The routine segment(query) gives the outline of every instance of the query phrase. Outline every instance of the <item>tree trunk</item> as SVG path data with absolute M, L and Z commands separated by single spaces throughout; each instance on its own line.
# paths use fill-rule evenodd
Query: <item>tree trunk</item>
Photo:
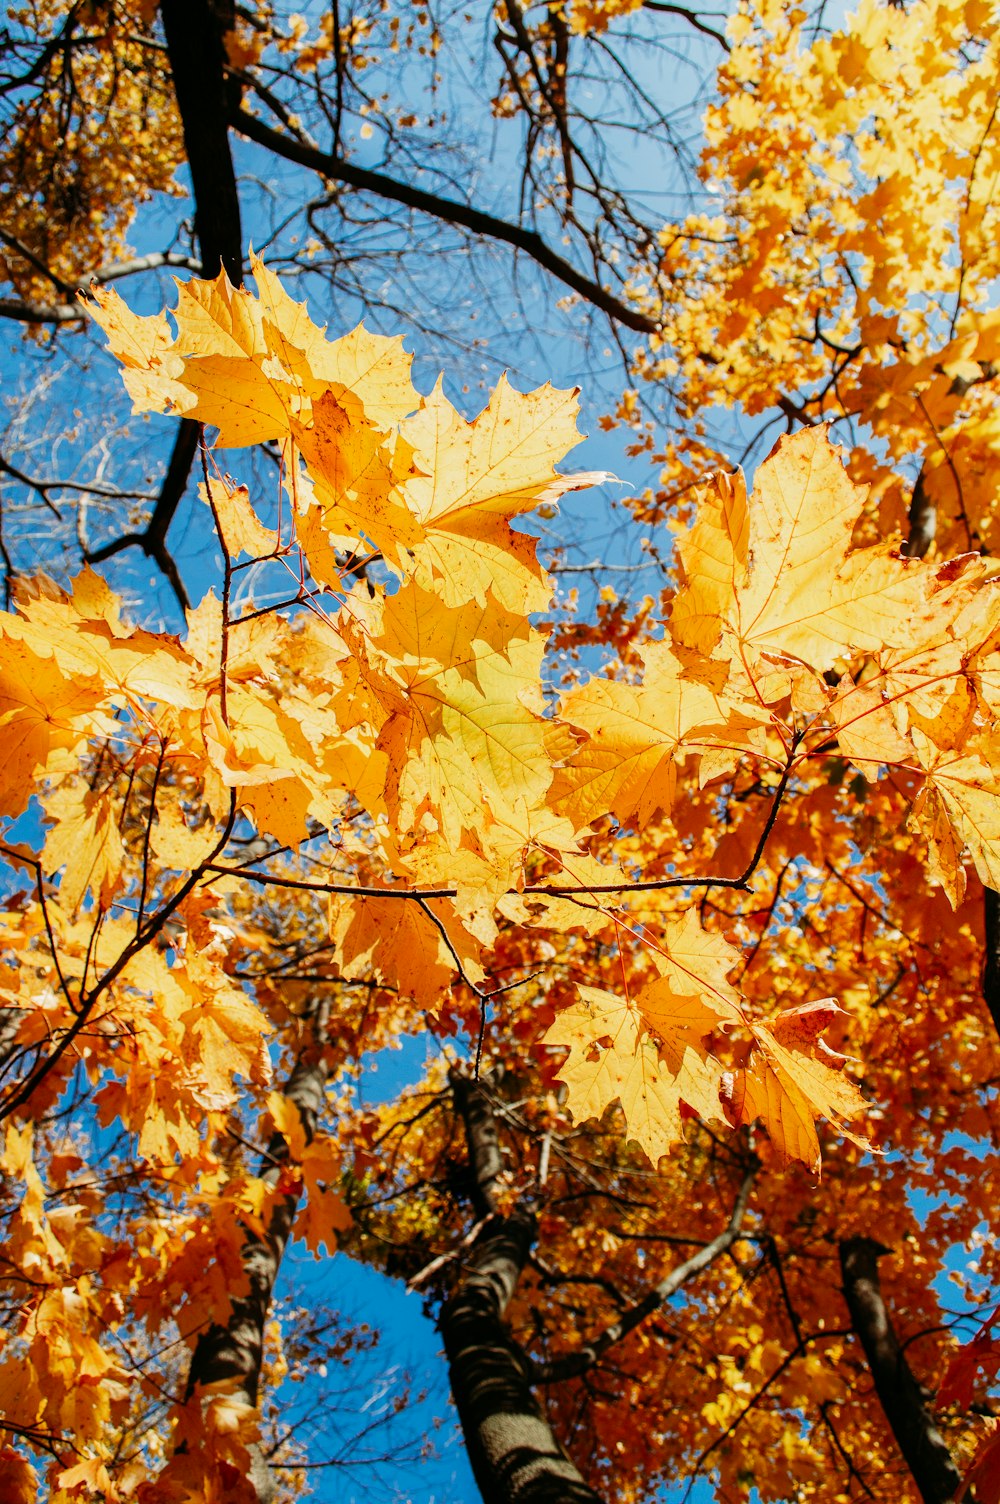
M 877 1394 L 891 1429 L 925 1504 L 949 1504 L 962 1483 L 948 1448 L 924 1404 L 921 1391 L 896 1336 L 880 1288 L 877 1260 L 891 1251 L 869 1237 L 855 1237 L 840 1243 L 840 1253 L 844 1291 L 853 1327 L 865 1351 Z
M 235 1397 L 256 1407 L 265 1328 L 273 1290 L 301 1197 L 298 1192 L 284 1195 L 272 1211 L 265 1238 L 248 1232 L 240 1258 L 249 1283 L 248 1294 L 233 1298 L 231 1319 L 224 1325 L 214 1324 L 197 1339 L 188 1376 L 185 1400 L 190 1401 L 200 1387 L 227 1381 Z M 322 1105 L 327 1072 L 320 1058 L 300 1058 L 283 1093 L 299 1108 L 307 1138 L 311 1138 Z M 259 1447 L 251 1447 L 252 1465 L 251 1480 L 261 1504 L 271 1504 L 276 1492 L 273 1478 Z M 283 1136 L 273 1135 L 261 1179 L 276 1185 L 288 1152 Z
M 992 1018 L 998 1037 L 1000 1037 L 1000 894 L 988 887 L 984 887 L 983 895 L 984 905 L 984 942 L 985 956 L 982 979 L 982 994 Z
M 214 7 L 209 0 L 163 0 L 160 7 L 195 202 L 195 228 L 205 277 L 215 277 L 222 266 L 235 286 L 242 283 L 242 240 L 239 198 L 229 141 L 228 120 L 233 101 L 225 70 L 224 33 L 235 25 L 235 6 L 227 0 Z
M 492 1109 L 484 1088 L 453 1070 L 451 1080 L 455 1101 L 465 1125 L 472 1177 L 472 1207 L 487 1219 L 473 1250 L 471 1262 L 458 1287 L 442 1309 L 439 1322 L 449 1362 L 451 1386 L 473 1471 L 485 1504 L 601 1504 L 600 1498 L 587 1484 L 557 1440 L 532 1391 L 532 1364 L 504 1327 L 503 1315 L 515 1290 L 535 1236 L 535 1218 L 528 1210 L 519 1208 L 506 1217 L 495 1211 L 493 1188 L 502 1164 Z

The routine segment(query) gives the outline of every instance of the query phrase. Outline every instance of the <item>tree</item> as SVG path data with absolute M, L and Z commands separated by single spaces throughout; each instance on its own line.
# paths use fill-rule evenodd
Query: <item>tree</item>
M 45 844 L 38 829 L 8 843 L 5 1167 L 25 1189 L 8 1204 L 7 1425 L 51 1458 L 52 1496 L 267 1497 L 276 1486 L 255 1406 L 280 1360 L 268 1314 L 276 1271 L 293 1222 L 315 1251 L 337 1240 L 404 1275 L 438 1307 L 474 1469 L 486 1498 L 631 1497 L 693 1472 L 711 1470 L 719 1496 L 947 1498 L 975 1450 L 975 1431 L 958 1412 L 933 1415 L 924 1388 L 942 1374 L 952 1343 L 940 1280 L 991 1206 L 992 1174 L 976 1147 L 991 1136 L 995 1021 L 997 617 L 992 565 L 962 542 L 987 543 L 994 42 L 985 8 L 871 9 L 842 32 L 810 38 L 797 11 L 747 12 L 732 21 L 710 123 L 711 181 L 732 185 L 723 220 L 692 220 L 644 240 L 623 201 L 578 183 L 568 59 L 600 54 L 619 9 L 507 15 L 497 39 L 525 123 L 528 182 L 539 142 L 556 141 L 562 178 L 550 210 L 600 258 L 618 233 L 632 272 L 614 296 L 576 272 L 576 287 L 651 341 L 638 373 L 673 379 L 655 356 L 680 368 L 675 398 L 696 415 L 690 436 L 666 452 L 662 492 L 635 508 L 648 525 L 672 503 L 679 537 L 662 601 L 635 606 L 606 591 L 594 622 L 562 621 L 545 634 L 551 586 L 525 533 L 508 523 L 576 483 L 553 468 L 576 437 L 568 395 L 500 386 L 472 427 L 438 391 L 421 398 L 399 344 L 364 332 L 331 343 L 259 262 L 256 299 L 221 280 L 185 284 L 173 324 L 132 314 L 99 280 L 95 314 L 141 408 L 179 421 L 172 460 L 140 542 L 171 571 L 166 536 L 202 424 L 222 448 L 264 444 L 278 462 L 251 502 L 206 449 L 200 480 L 224 557 L 220 591 L 190 613 L 185 641 L 125 624 L 110 589 L 92 572 L 70 592 L 22 584 L 17 615 L 4 618 L 5 808 L 17 815 L 40 789 Z M 196 52 L 211 80 L 181 80 L 196 12 L 164 12 L 205 270 L 233 261 L 239 224 L 218 185 L 225 126 L 272 42 L 263 23 Z M 751 499 L 738 477 L 715 476 L 687 509 L 675 505 L 718 457 L 695 425 L 703 408 L 739 397 L 798 428 L 758 468 Z M 163 77 L 155 33 L 119 35 L 111 12 L 76 12 L 30 57 L 24 88 L 80 54 L 117 59 L 127 80 Z M 426 1028 L 450 1044 L 429 1081 L 378 1114 L 353 1102 L 348 1080 L 362 1051 Z M 171 1428 L 149 1394 L 165 1371 L 155 1343 L 176 1329 L 186 1344 Z M 332 58 L 331 90 L 357 71 L 372 33 L 359 26 L 316 58 Z M 842 143 L 874 114 L 891 192 Z M 853 434 L 847 470 L 812 418 L 856 419 L 875 437 Z M 965 206 L 952 249 L 924 182 Z M 233 586 L 252 559 L 264 606 L 237 604 Z M 982 1337 L 948 1391 L 968 1409 Z M 25 1453 L 5 1453 L 8 1491 L 31 1492 Z M 327 152 L 321 169 L 362 192 L 377 186 Z M 996 1278 L 988 1246 L 966 1291 L 970 1303 Z M 947 102 L 947 151 L 917 88 Z M 801 150 L 777 152 L 790 117 L 802 122 Z M 904 357 L 887 377 L 884 352 L 905 329 Z M 977 1462 L 976 1488 L 990 1498 L 996 1463 Z M 909 548 L 881 533 L 909 512 Z M 21 267 L 20 314 L 38 298 Z M 880 429 L 886 390 L 903 417 Z

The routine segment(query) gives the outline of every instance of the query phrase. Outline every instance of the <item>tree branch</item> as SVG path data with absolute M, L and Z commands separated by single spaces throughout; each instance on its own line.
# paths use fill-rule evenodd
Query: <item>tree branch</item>
M 27 324 L 56 324 L 85 321 L 85 314 L 79 305 L 68 303 L 45 305 L 20 300 L 4 298 L 0 300 L 0 317 Z
M 224 4 L 214 9 L 208 0 L 163 0 L 160 7 L 195 201 L 195 225 L 204 277 L 213 277 L 223 268 L 235 286 L 242 282 L 242 236 L 239 199 L 226 122 L 233 103 L 222 36 L 227 16 Z M 166 545 L 167 534 L 185 490 L 199 442 L 200 426 L 188 419 L 181 419 L 160 493 L 145 529 L 128 533 L 83 555 L 89 563 L 98 563 L 132 547 L 139 547 L 160 567 L 184 612 L 190 603 L 177 566 Z M 107 281 L 145 268 L 148 256 L 103 269 L 96 279 Z M 232 6 L 227 19 L 232 23 Z
M 925 1407 L 921 1391 L 896 1336 L 880 1287 L 877 1261 L 892 1250 L 868 1237 L 856 1236 L 840 1243 L 843 1288 L 853 1327 L 863 1347 L 871 1371 L 875 1389 L 897 1443 L 925 1504 L 949 1504 L 961 1485 L 961 1476 L 941 1435 Z
M 242 282 L 242 236 L 239 199 L 228 134 L 228 115 L 233 103 L 222 37 L 226 17 L 224 4 L 214 9 L 208 0 L 163 0 L 160 7 L 195 200 L 195 227 L 200 251 L 202 276 L 214 278 L 222 267 L 235 286 Z M 126 534 L 83 555 L 87 561 L 95 564 L 137 545 L 160 567 L 184 612 L 190 603 L 178 569 L 167 547 L 167 533 L 184 494 L 200 438 L 200 425 L 182 418 L 158 499 L 144 531 Z M 144 269 L 151 258 L 138 258 L 103 270 L 103 281 Z
M 732 50 L 724 34 L 716 30 L 700 19 L 699 13 L 677 4 L 668 3 L 664 0 L 642 0 L 642 8 L 646 10 L 680 16 L 697 31 L 711 38 L 719 44 L 727 54 Z M 720 14 L 720 18 L 725 22 L 726 14 Z
M 131 276 L 140 274 L 163 267 L 172 267 L 197 273 L 203 269 L 203 264 L 190 255 L 182 252 L 168 251 L 136 256 L 100 267 L 87 281 L 102 285 Z
M 739 1238 L 757 1168 L 755 1163 L 747 1173 L 739 1190 L 729 1222 L 723 1232 L 674 1269 L 600 1335 L 580 1350 L 555 1357 L 536 1369 L 536 1382 L 552 1383 L 579 1376 L 595 1365 L 608 1350 L 622 1340 L 660 1307 L 692 1277 L 713 1262 Z
M 167 533 L 184 493 L 201 435 L 200 425 L 189 419 L 181 419 L 178 428 L 167 471 L 147 525 L 141 532 L 130 532 L 94 549 L 84 549 L 84 560 L 95 565 L 131 547 L 138 547 L 157 564 L 172 588 L 182 611 L 188 610 L 189 599 L 176 564 L 166 545 Z
M 658 322 L 625 303 L 579 271 L 549 247 L 537 233 L 454 200 L 427 191 L 327 153 L 306 142 L 276 130 L 241 108 L 231 117 L 231 123 L 240 133 L 286 160 L 308 168 L 329 181 L 341 182 L 396 202 L 450 224 L 461 226 L 484 238 L 501 242 L 525 252 L 538 264 L 610 318 L 640 333 L 655 333 Z
M 183 252 L 159 252 L 131 258 L 104 266 L 82 279 L 88 284 L 104 285 L 113 281 L 166 266 L 195 271 L 200 270 L 200 263 Z M 37 324 L 84 322 L 86 316 L 78 301 L 46 305 L 14 299 L 0 299 L 0 316 L 22 323 Z M 59 281 L 58 288 L 65 293 L 73 291 L 68 285 Z

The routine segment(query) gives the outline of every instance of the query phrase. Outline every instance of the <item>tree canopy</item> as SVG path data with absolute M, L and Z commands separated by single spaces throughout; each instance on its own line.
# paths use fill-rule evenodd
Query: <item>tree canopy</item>
M 995 551 L 999 16 L 995 3 L 868 3 L 846 19 L 775 0 L 716 15 L 650 0 L 450 12 L 338 3 L 322 15 L 168 0 L 158 5 L 40 5 L 13 12 L 4 41 L 0 312 L 25 334 L 4 360 L 14 398 L 0 454 L 7 609 L 0 617 L 3 851 L 0 1102 L 4 1131 L 0 1482 L 12 1500 L 266 1501 L 303 1496 L 330 1458 L 321 1431 L 292 1424 L 289 1394 L 367 1338 L 274 1302 L 289 1240 L 324 1258 L 340 1249 L 421 1291 L 438 1321 L 468 1455 L 485 1501 L 636 1500 L 706 1484 L 720 1501 L 1000 1499 L 996 1413 L 996 1083 L 1000 1076 L 1000 599 Z M 555 593 L 573 537 L 540 546 L 535 521 L 613 478 L 572 469 L 579 393 L 497 377 L 475 418 L 414 372 L 398 328 L 452 360 L 467 388 L 485 374 L 479 348 L 541 304 L 559 319 L 622 353 L 620 388 L 602 421 L 653 476 L 621 509 L 609 555 L 582 567 L 594 590 Z M 408 1037 L 433 1041 L 433 1064 L 387 1104 L 368 1107 L 359 1088 L 373 1054 Z M 158 600 L 133 562 L 142 554 L 168 587 Z M 514 164 L 489 178 L 490 142 Z M 178 562 L 182 525 L 202 557 Z

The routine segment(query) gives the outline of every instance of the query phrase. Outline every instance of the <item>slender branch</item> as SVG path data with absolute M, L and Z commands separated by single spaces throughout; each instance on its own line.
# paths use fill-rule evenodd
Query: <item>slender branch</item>
M 681 1504 L 687 1504 L 696 1481 L 705 1463 L 710 1457 L 732 1437 L 745 1419 L 765 1398 L 782 1374 L 813 1344 L 824 1341 L 837 1340 L 850 1335 L 849 1329 L 836 1328 L 805 1335 L 802 1340 L 784 1356 L 746 1404 L 729 1423 L 716 1439 L 705 1448 L 695 1460 Z
M 686 20 L 696 31 L 709 37 L 718 43 L 727 54 L 732 50 L 725 35 L 701 21 L 699 13 L 676 4 L 668 3 L 664 0 L 642 0 L 642 8 L 649 11 L 677 15 Z M 725 20 L 725 16 L 720 14 L 720 19 Z
M 220 697 L 220 713 L 224 725 L 229 726 L 228 703 L 228 672 L 230 617 L 233 570 L 232 560 L 212 491 L 208 467 L 207 451 L 202 430 L 201 435 L 200 450 L 205 499 L 211 510 L 223 558 L 223 580 L 221 610 L 219 691 Z
M 4 456 L 0 455 L 0 473 L 8 474 L 19 483 L 36 492 L 55 516 L 60 517 L 58 509 L 47 494 L 51 491 L 75 491 L 85 495 L 114 500 L 130 500 L 155 501 L 156 497 L 148 493 L 123 490 L 107 485 L 55 479 L 45 480 L 30 476 L 9 462 Z
M 407 1293 L 413 1293 L 425 1284 L 440 1270 L 456 1260 L 466 1250 L 474 1244 L 487 1224 L 490 1213 L 488 1216 L 474 1223 L 470 1229 L 454 1248 L 435 1257 L 407 1281 L 406 1289 Z
M 595 561 L 584 564 L 570 564 L 555 562 L 546 566 L 547 573 L 557 575 L 576 573 L 627 573 L 643 571 L 652 568 L 662 567 L 656 559 L 643 562 L 631 564 L 618 564 Z
M 136 924 L 137 933 L 142 928 L 149 888 L 150 850 L 153 824 L 156 816 L 156 803 L 158 788 L 166 756 L 168 742 L 165 736 L 161 741 L 155 767 L 149 799 L 149 808 L 145 824 L 143 840 L 141 881 Z
M 180 252 L 164 252 L 150 253 L 103 266 L 84 280 L 88 285 L 93 282 L 102 285 L 128 277 L 164 267 L 170 267 L 197 273 L 203 270 L 203 263 L 191 255 Z
M 579 1350 L 558 1356 L 539 1366 L 537 1372 L 539 1382 L 550 1383 L 578 1377 L 597 1364 L 609 1349 L 621 1341 L 668 1300 L 690 1279 L 713 1262 L 736 1242 L 740 1235 L 757 1169 L 756 1162 L 748 1171 L 742 1183 L 726 1228 L 711 1241 L 670 1272 L 601 1334 Z
M 785 1274 L 784 1265 L 775 1237 L 768 1233 L 764 1244 L 777 1277 L 784 1306 L 798 1347 L 803 1346 L 804 1332 L 801 1320 L 792 1300 Z M 835 1449 L 848 1470 L 849 1475 L 869 1498 L 874 1499 L 875 1495 L 844 1446 L 829 1411 L 829 1401 L 822 1401 L 818 1407 L 819 1415 Z
M 176 564 L 166 545 L 167 533 L 186 488 L 201 432 L 200 424 L 185 418 L 180 421 L 166 474 L 148 522 L 142 531 L 130 532 L 95 549 L 84 548 L 84 560 L 89 563 L 99 563 L 131 547 L 138 547 L 157 564 L 173 590 L 182 611 L 186 611 L 190 603 Z
M 40 1058 L 25 1078 L 0 1100 L 0 1122 L 9 1117 L 30 1098 L 34 1091 L 54 1068 L 82 1031 L 102 994 L 110 988 L 135 956 L 151 942 L 203 878 L 207 868 L 206 862 L 192 870 L 176 891 L 147 921 L 89 989 L 81 985 L 74 1021 L 52 1046 L 47 1055 Z M 235 790 L 230 792 L 230 805 L 225 823 L 206 861 L 211 861 L 225 848 L 235 824 L 237 809 Z M 50 930 L 49 935 L 54 964 L 58 972 L 59 965 L 54 938 Z
M 104 285 L 113 281 L 166 266 L 198 272 L 202 264 L 189 255 L 179 252 L 162 252 L 133 257 L 121 262 L 109 264 L 81 277 L 81 281 L 86 285 Z M 0 317 L 27 324 L 42 324 L 85 323 L 86 315 L 78 301 L 45 304 L 8 298 L 0 300 Z M 57 285 L 57 290 L 69 294 L 73 290 L 45 268 L 41 268 Z M 11 240 L 1 234 L 0 239 Z
M 776 821 L 789 779 L 796 746 L 801 737 L 796 735 L 788 760 L 775 791 L 768 816 L 750 860 L 739 876 L 731 878 L 712 876 L 673 877 L 592 885 L 547 883 L 526 884 L 521 893 L 551 896 L 594 895 L 641 891 L 654 891 L 696 887 L 748 890 L 750 878 L 761 861 L 767 842 Z M 458 889 L 454 887 L 423 889 L 392 888 L 291 878 L 245 867 L 236 868 L 214 862 L 207 863 L 208 869 L 228 875 L 238 874 L 255 882 L 297 890 L 413 901 L 422 905 L 429 899 L 457 897 Z
M 0 242 L 14 251 L 55 287 L 57 291 L 68 297 L 72 297 L 73 291 L 72 285 L 58 275 L 25 243 L 8 232 L 0 229 Z

